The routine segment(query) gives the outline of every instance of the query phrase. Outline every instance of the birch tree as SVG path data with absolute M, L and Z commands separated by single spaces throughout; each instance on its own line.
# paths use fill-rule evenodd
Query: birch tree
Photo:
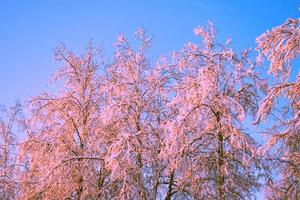
M 169 160 L 168 168 L 170 173 L 168 199 L 247 199 L 255 196 L 255 192 L 260 187 L 259 178 L 264 175 L 263 171 L 266 166 L 261 162 L 260 157 L 255 156 L 257 145 L 253 138 L 247 132 L 243 126 L 244 121 L 247 116 L 256 112 L 258 103 L 257 88 L 265 87 L 254 70 L 255 65 L 248 59 L 249 50 L 244 50 L 236 54 L 229 46 L 231 40 L 227 40 L 225 46 L 215 43 L 216 30 L 210 22 L 206 27 L 198 27 L 194 29 L 195 35 L 203 39 L 199 44 L 189 43 L 179 52 L 175 53 L 173 59 L 177 64 L 178 76 L 175 77 L 172 91 L 174 98 L 168 104 L 170 119 L 165 125 L 165 148 L 161 155 Z
M 163 108 L 165 104 L 166 97 L 164 88 L 168 78 L 159 67 L 153 67 L 147 57 L 147 51 L 151 44 L 151 38 L 147 36 L 143 29 L 138 29 L 134 35 L 141 45 L 135 50 L 130 46 L 127 39 L 121 35 L 117 38 L 115 45 L 116 49 L 113 63 L 107 68 L 107 79 L 105 83 L 107 87 L 104 93 L 107 94 L 107 100 L 105 108 L 106 112 L 101 113 L 101 117 L 105 123 L 105 127 L 110 133 L 108 153 L 105 158 L 105 162 L 111 173 L 111 178 L 115 185 L 114 189 L 116 194 L 112 199 L 161 199 L 164 194 L 162 181 L 164 169 L 164 165 L 158 157 L 162 144 L 161 133 L 162 135 L 161 125 L 165 117 Z
M 17 151 L 16 146 L 17 148 L 17 137 L 15 134 L 18 116 L 21 110 L 21 105 L 17 104 L 7 109 L 5 107 L 1 107 L 0 130 L 0 189 L 0 198 L 6 200 L 11 200 L 17 198 L 18 192 L 18 185 L 16 173 L 17 171 L 17 162 L 16 157 Z
M 60 87 L 60 91 L 54 93 L 46 92 L 31 99 L 27 105 L 32 115 L 26 119 L 26 126 L 28 134 L 27 138 L 21 146 L 20 156 L 21 160 L 26 161 L 28 165 L 28 169 L 21 174 L 21 199 L 97 199 L 100 195 L 104 195 L 101 192 L 106 183 L 107 175 L 103 159 L 106 149 L 105 143 L 100 132 L 100 123 L 97 119 L 101 111 L 101 93 L 99 93 L 101 86 L 101 76 L 99 76 L 99 69 L 101 64 L 101 52 L 89 45 L 85 55 L 81 56 L 76 56 L 71 52 L 66 50 L 64 46 L 59 47 L 55 52 L 55 56 L 57 60 L 64 63 L 54 76 L 53 81 Z
M 261 104 L 257 116 L 256 123 L 271 117 L 274 125 L 268 132 L 270 139 L 263 150 L 266 151 L 272 149 L 271 158 L 274 162 L 274 166 L 279 166 L 281 174 L 278 181 L 270 182 L 268 190 L 269 199 L 300 199 L 300 185 L 299 181 L 300 175 L 300 167 L 299 169 L 300 157 L 299 147 L 300 141 L 300 83 L 299 68 L 294 60 L 298 58 L 300 51 L 300 38 L 299 19 L 288 19 L 285 23 L 274 28 L 270 31 L 265 32 L 261 36 L 257 38 L 259 55 L 258 60 L 266 58 L 269 63 L 269 72 L 275 79 L 275 80 L 266 97 Z M 291 72 L 295 73 L 297 77 L 291 77 Z

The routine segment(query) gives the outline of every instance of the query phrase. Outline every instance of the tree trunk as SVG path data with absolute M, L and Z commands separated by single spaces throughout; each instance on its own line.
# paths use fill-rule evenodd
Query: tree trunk
M 225 192 L 224 185 L 225 181 L 224 166 L 224 141 L 223 134 L 221 131 L 220 119 L 220 115 L 221 114 L 217 113 L 216 118 L 217 118 L 218 130 L 218 136 L 217 134 L 218 140 L 218 171 L 217 184 L 217 188 L 218 192 L 219 200 L 224 200 L 225 198 Z
M 171 200 L 172 193 L 174 178 L 174 173 L 172 172 L 171 171 L 170 178 L 168 186 L 168 190 L 166 195 L 165 200 Z
M 77 191 L 77 200 L 81 200 L 81 198 L 83 190 L 83 179 L 81 175 L 80 178 L 80 179 L 78 183 L 79 185 Z
M 225 175 L 224 174 L 224 157 L 223 140 L 223 135 L 220 131 L 218 134 L 218 188 L 219 198 L 220 200 L 224 200 L 225 199 L 224 196 L 225 191 L 224 190 Z

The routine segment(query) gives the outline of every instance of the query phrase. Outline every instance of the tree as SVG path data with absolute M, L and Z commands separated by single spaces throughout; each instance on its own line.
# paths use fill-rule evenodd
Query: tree
M 21 106 L 17 102 L 17 104 L 7 109 L 3 106 L 1 112 L 3 114 L 0 120 L 0 198 L 6 200 L 15 199 L 18 194 L 18 184 L 16 175 L 17 167 L 16 158 L 17 158 L 16 154 L 17 152 L 16 148 L 17 144 L 17 138 L 14 133 L 16 130 L 16 126 L 17 118 L 21 110 Z
M 164 198 L 166 186 L 164 181 L 166 164 L 160 160 L 159 156 L 162 146 L 162 124 L 166 117 L 165 108 L 167 96 L 166 87 L 169 80 L 169 74 L 164 70 L 164 66 L 151 67 L 150 62 L 145 55 L 150 45 L 150 39 L 142 28 L 136 31 L 136 37 L 141 43 L 137 51 L 131 48 L 125 37 L 119 36 L 116 43 L 116 49 L 113 61 L 99 74 L 98 66 L 95 62 L 96 51 L 90 45 L 85 56 L 79 57 L 65 50 L 63 46 L 56 51 L 56 58 L 64 62 L 64 66 L 60 68 L 54 78 L 59 84 L 64 83 L 64 88 L 57 96 L 46 93 L 33 98 L 29 104 L 32 115 L 25 123 L 28 133 L 28 137 L 21 147 L 21 159 L 28 164 L 28 169 L 21 175 L 21 199 L 45 199 L 43 198 L 58 199 L 153 199 Z
M 256 123 L 258 123 L 273 115 L 275 124 L 268 133 L 271 137 L 263 151 L 271 149 L 276 152 L 271 153 L 271 159 L 274 160 L 274 165 L 279 165 L 281 170 L 280 180 L 274 182 L 270 182 L 268 191 L 270 192 L 269 199 L 300 199 L 300 170 L 299 166 L 300 160 L 300 121 L 300 79 L 299 70 L 296 78 L 291 77 L 291 70 L 298 70 L 293 64 L 293 60 L 297 58 L 300 52 L 300 38 L 299 19 L 288 19 L 285 23 L 274 28 L 270 32 L 268 31 L 257 38 L 259 55 L 258 59 L 262 61 L 265 56 L 270 63 L 269 73 L 275 77 L 276 81 L 269 91 L 267 96 L 263 101 L 258 112 Z M 273 111 L 280 111 L 277 113 Z
M 165 166 L 158 156 L 162 146 L 162 130 L 161 125 L 165 118 L 164 109 L 166 97 L 165 87 L 169 77 L 164 73 L 160 67 L 152 67 L 146 53 L 151 44 L 151 38 L 147 36 L 144 29 L 138 29 L 135 34 L 136 39 L 140 41 L 140 45 L 136 50 L 131 47 L 124 36 L 119 36 L 115 45 L 116 49 L 113 62 L 107 69 L 107 78 L 105 83 L 106 87 L 104 92 L 108 98 L 105 104 L 105 111 L 101 115 L 105 124 L 104 129 L 110 132 L 108 152 L 105 158 L 105 162 L 111 174 L 111 180 L 114 185 L 114 196 L 110 199 L 160 199 L 164 196 L 162 180 Z
M 28 164 L 28 169 L 22 172 L 20 177 L 21 185 L 21 199 L 97 199 L 107 182 L 107 174 L 103 158 L 106 151 L 105 136 L 101 134 L 101 123 L 98 119 L 101 112 L 102 101 L 101 92 L 101 76 L 99 76 L 99 70 L 102 60 L 96 61 L 98 55 L 101 59 L 101 52 L 97 49 L 89 45 L 85 55 L 81 56 L 75 56 L 72 52 L 66 51 L 64 46 L 59 47 L 56 51 L 56 59 L 63 62 L 63 66 L 58 71 L 55 75 L 53 81 L 57 83 L 61 88 L 60 92 L 53 94 L 46 92 L 31 99 L 28 104 L 31 114 L 27 119 L 25 124 L 28 135 L 20 149 L 20 158 Z
M 210 23 L 205 27 L 198 27 L 194 29 L 195 35 L 202 37 L 203 43 L 198 44 L 188 43 L 180 52 L 174 53 L 173 59 L 177 64 L 177 72 L 174 78 L 171 94 L 173 98 L 168 104 L 170 119 L 165 125 L 165 147 L 161 155 L 169 161 L 168 166 L 171 175 L 169 181 L 169 198 L 180 199 L 246 199 L 254 196 L 256 191 L 260 187 L 259 180 L 264 174 L 265 166 L 260 157 L 256 156 L 257 145 L 253 138 L 246 131 L 242 125 L 246 116 L 255 113 L 257 109 L 258 99 L 257 89 L 264 86 L 254 70 L 255 65 L 248 58 L 249 50 L 244 50 L 239 54 L 234 52 L 229 46 L 229 39 L 224 46 L 215 43 L 215 27 Z

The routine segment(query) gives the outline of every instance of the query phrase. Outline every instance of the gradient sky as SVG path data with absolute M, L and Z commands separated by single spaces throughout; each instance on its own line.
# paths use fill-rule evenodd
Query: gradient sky
M 97 44 L 103 46 L 105 52 L 109 55 L 112 49 L 112 44 L 117 34 L 122 33 L 132 39 L 133 33 L 137 27 L 145 27 L 153 37 L 153 44 L 151 54 L 153 61 L 159 55 L 168 53 L 173 50 L 180 49 L 184 43 L 195 39 L 193 35 L 193 28 L 199 25 L 203 25 L 208 21 L 214 22 L 221 37 L 231 36 L 236 48 L 243 48 L 255 45 L 255 38 L 266 30 L 282 23 L 289 17 L 299 17 L 298 9 L 300 2 L 295 0 L 218 0 L 181 0 L 149 1 L 126 0 L 114 1 L 88 0 L 84 1 L 64 0 L 38 1 L 28 0 L 24 1 L 10 0 L 0 0 L 0 95 L 0 104 L 10 105 L 18 98 L 23 101 L 47 88 L 47 82 L 59 65 L 53 58 L 53 49 L 61 42 L 65 43 L 68 48 L 78 53 L 82 52 L 90 39 Z

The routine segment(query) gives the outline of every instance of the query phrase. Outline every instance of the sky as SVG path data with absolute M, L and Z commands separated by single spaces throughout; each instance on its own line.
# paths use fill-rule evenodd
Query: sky
M 231 37 L 235 48 L 240 49 L 251 47 L 255 47 L 255 38 L 265 31 L 283 23 L 288 18 L 299 18 L 300 1 L 292 0 L 183 0 L 151 0 L 140 1 L 136 0 L 80 0 L 51 0 L 38 1 L 28 0 L 24 1 L 18 0 L 0 0 L 0 105 L 11 105 L 17 98 L 23 102 L 49 88 L 48 82 L 52 75 L 61 64 L 54 60 L 54 50 L 60 43 L 64 43 L 68 48 L 76 53 L 83 53 L 87 43 L 91 40 L 97 45 L 101 45 L 106 55 L 110 56 L 113 50 L 112 46 L 117 35 L 122 33 L 132 41 L 134 31 L 139 27 L 144 27 L 153 37 L 153 41 L 150 56 L 153 62 L 161 55 L 167 54 L 172 51 L 181 49 L 185 43 L 195 40 L 192 29 L 199 25 L 204 25 L 208 21 L 215 23 L 219 37 L 222 38 Z
M 255 47 L 255 38 L 266 30 L 282 23 L 288 18 L 299 17 L 299 1 L 291 0 L 192 0 L 167 0 L 163 1 L 155 0 L 150 1 L 124 0 L 114 1 L 110 0 L 87 0 L 83 1 L 65 0 L 38 1 L 28 0 L 24 1 L 10 0 L 0 0 L 0 105 L 11 105 L 17 98 L 24 102 L 30 97 L 36 95 L 49 88 L 48 81 L 60 64 L 54 60 L 53 51 L 61 42 L 76 53 L 83 53 L 87 43 L 91 40 L 97 45 L 103 46 L 106 55 L 111 55 L 113 44 L 117 35 L 121 33 L 131 39 L 135 30 L 139 27 L 144 27 L 153 37 L 153 42 L 150 54 L 153 61 L 160 55 L 167 54 L 174 50 L 180 50 L 185 43 L 195 39 L 192 29 L 199 25 L 204 25 L 208 20 L 215 23 L 220 38 L 231 37 L 235 48 Z

